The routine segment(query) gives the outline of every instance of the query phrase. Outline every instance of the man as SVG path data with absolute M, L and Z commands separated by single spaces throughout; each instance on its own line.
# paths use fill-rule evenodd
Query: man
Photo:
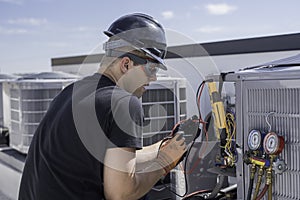
M 150 16 L 142 14 L 130 14 L 117 19 L 104 33 L 110 37 L 104 45 L 105 54 L 98 73 L 76 82 L 68 86 L 54 99 L 39 126 L 33 138 L 26 161 L 21 182 L 19 194 L 19 200 L 81 200 L 85 199 L 90 200 L 110 199 L 115 200 L 130 200 L 138 199 L 144 196 L 160 178 L 174 168 L 186 150 L 184 139 L 181 135 L 177 134 L 165 142 L 160 147 L 158 143 L 142 148 L 142 124 L 143 114 L 141 104 L 139 100 L 149 82 L 155 81 L 158 68 L 167 70 L 163 60 L 166 48 L 165 32 L 161 25 Z

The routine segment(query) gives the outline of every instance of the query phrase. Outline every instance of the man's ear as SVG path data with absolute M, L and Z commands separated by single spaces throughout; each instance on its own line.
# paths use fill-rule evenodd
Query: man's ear
M 130 62 L 130 59 L 127 57 L 123 57 L 120 64 L 121 64 L 121 71 L 124 73 L 128 70 Z

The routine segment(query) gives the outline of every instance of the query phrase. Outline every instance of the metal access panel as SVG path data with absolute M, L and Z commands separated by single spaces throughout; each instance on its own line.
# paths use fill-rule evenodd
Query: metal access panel
M 279 156 L 285 160 L 288 169 L 282 174 L 274 175 L 272 187 L 272 199 L 279 200 L 300 199 L 300 193 L 299 187 L 300 183 L 300 67 L 291 67 L 289 68 L 267 69 L 246 71 L 227 76 L 225 81 L 231 81 L 235 82 L 236 101 L 237 135 L 237 142 L 240 146 L 238 152 L 240 160 L 237 164 L 237 171 L 238 199 L 246 199 L 249 181 L 249 167 L 241 161 L 246 150 L 248 150 L 247 143 L 247 135 L 253 129 L 258 129 L 268 132 L 269 127 L 266 122 L 266 115 L 271 112 L 275 112 L 275 114 L 269 116 L 269 121 L 271 125 L 271 130 L 284 137 L 285 141 L 285 146 L 283 151 Z

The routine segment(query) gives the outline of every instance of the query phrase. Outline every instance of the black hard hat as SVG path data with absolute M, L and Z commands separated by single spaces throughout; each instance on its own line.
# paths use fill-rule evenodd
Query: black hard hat
M 163 60 L 166 54 L 166 43 L 165 32 L 161 24 L 160 24 L 152 17 L 148 15 L 139 13 L 134 13 L 123 16 L 118 19 L 111 24 L 107 31 L 103 32 L 109 37 L 116 37 L 115 39 L 105 43 L 104 46 L 104 50 L 110 50 L 114 49 L 118 47 L 127 46 L 131 46 L 137 49 L 142 51 L 155 60 L 161 64 L 160 67 L 166 71 L 167 68 Z

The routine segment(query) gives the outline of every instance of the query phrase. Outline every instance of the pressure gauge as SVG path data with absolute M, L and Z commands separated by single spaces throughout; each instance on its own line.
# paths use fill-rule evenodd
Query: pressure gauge
M 256 130 L 251 130 L 248 136 L 248 146 L 250 150 L 255 151 L 259 149 L 261 145 L 262 137 L 262 135 L 260 131 Z
M 278 136 L 276 133 L 272 132 L 271 132 L 267 134 L 264 139 L 263 144 L 264 149 L 267 154 L 277 155 L 281 153 L 284 147 L 284 138 L 282 136 Z

